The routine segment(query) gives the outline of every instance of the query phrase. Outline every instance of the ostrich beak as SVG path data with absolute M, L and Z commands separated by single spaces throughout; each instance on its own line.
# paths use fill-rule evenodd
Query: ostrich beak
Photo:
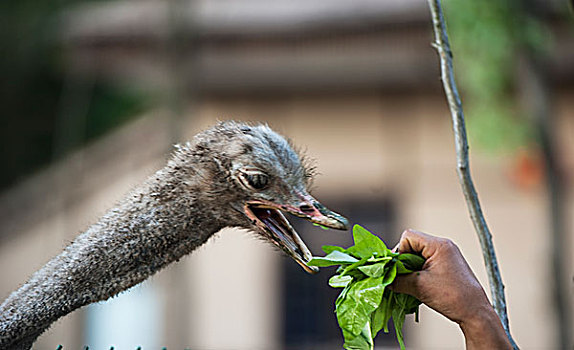
M 317 273 L 319 268 L 307 266 L 307 262 L 312 258 L 312 254 L 285 217 L 282 212 L 287 212 L 306 219 L 311 222 L 325 227 L 342 230 L 348 229 L 348 222 L 343 216 L 331 211 L 322 205 L 310 195 L 306 194 L 300 196 L 301 201 L 295 205 L 278 204 L 268 201 L 262 201 L 258 200 L 248 202 L 244 207 L 244 212 L 252 222 L 261 232 L 265 236 L 292 258 L 308 273 Z

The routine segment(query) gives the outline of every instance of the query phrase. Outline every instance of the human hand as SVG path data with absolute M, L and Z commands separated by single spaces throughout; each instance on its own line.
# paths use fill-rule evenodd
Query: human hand
M 393 291 L 412 295 L 431 308 L 460 325 L 466 339 L 467 348 L 480 349 L 503 349 L 511 348 L 500 321 L 489 301 L 482 287 L 456 245 L 450 240 L 433 236 L 413 230 L 406 230 L 402 235 L 398 248 L 399 253 L 416 253 L 422 255 L 426 260 L 421 271 L 397 277 L 391 287 Z

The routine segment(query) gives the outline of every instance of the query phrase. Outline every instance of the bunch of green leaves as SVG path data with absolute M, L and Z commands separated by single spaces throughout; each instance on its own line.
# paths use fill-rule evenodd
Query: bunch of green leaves
M 329 281 L 329 286 L 336 288 L 343 288 L 335 303 L 337 319 L 345 340 L 344 348 L 350 350 L 374 349 L 374 337 L 382 329 L 388 334 L 388 321 L 392 318 L 401 349 L 405 349 L 402 331 L 405 315 L 415 313 L 418 322 L 418 309 L 420 301 L 409 295 L 393 292 L 387 288 L 395 279 L 397 275 L 409 273 L 422 269 L 425 260 L 418 255 L 395 253 L 388 249 L 382 240 L 359 225 L 355 225 L 353 229 L 354 245 L 346 249 L 338 246 L 322 246 L 326 256 L 322 257 L 315 257 L 307 264 L 311 266 L 324 267 L 340 265 L 335 274 Z

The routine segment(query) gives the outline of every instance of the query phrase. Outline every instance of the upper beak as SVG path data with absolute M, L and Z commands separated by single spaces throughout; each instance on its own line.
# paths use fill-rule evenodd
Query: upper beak
M 262 230 L 268 238 L 290 256 L 309 273 L 317 273 L 319 268 L 307 266 L 307 262 L 312 258 L 312 254 L 297 233 L 289 223 L 281 211 L 285 211 L 325 227 L 342 230 L 348 229 L 348 221 L 342 216 L 328 209 L 322 205 L 315 199 L 309 195 L 300 195 L 301 201 L 294 205 L 281 205 L 266 201 L 252 201 L 246 204 L 244 209 L 246 214 L 260 230 Z
M 314 223 L 330 228 L 341 230 L 346 230 L 350 227 L 347 219 L 339 214 L 328 209 L 310 195 L 301 195 L 302 201 L 298 207 L 290 207 L 286 210 L 293 214 L 304 218 Z

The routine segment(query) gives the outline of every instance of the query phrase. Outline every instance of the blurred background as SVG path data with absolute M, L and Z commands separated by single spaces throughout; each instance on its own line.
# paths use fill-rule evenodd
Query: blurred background
M 0 300 L 7 296 L 137 184 L 164 165 L 174 143 L 192 138 L 195 133 L 223 119 L 265 122 L 291 139 L 317 161 L 319 174 L 313 194 L 326 205 L 380 235 L 392 247 L 404 228 L 413 228 L 455 240 L 488 291 L 480 248 L 457 180 L 450 118 L 439 77 L 438 57 L 431 46 L 432 30 L 426 1 L 402 0 L 177 0 L 39 1 L 21 0 L 0 3 L 0 82 L 2 171 L 0 177 Z M 523 349 L 571 349 L 574 263 L 574 42 L 571 5 L 564 1 L 485 0 L 480 2 L 445 0 L 444 4 L 469 131 L 473 175 L 494 240 L 506 289 L 511 331 Z M 332 270 L 309 276 L 297 264 L 244 232 L 228 229 L 189 256 L 136 287 L 107 302 L 83 308 L 59 321 L 36 342 L 34 349 L 78 349 L 87 344 L 90 348 L 147 349 L 340 349 L 343 341 L 333 311 L 337 292 L 326 285 Z M 419 324 L 407 317 L 405 335 L 408 349 L 463 348 L 463 337 L 457 326 L 423 306 Z M 322 230 L 293 218 L 293 224 L 316 256 L 323 244 L 351 245 L 350 233 Z M 377 338 L 377 348 L 397 347 L 393 334 Z

